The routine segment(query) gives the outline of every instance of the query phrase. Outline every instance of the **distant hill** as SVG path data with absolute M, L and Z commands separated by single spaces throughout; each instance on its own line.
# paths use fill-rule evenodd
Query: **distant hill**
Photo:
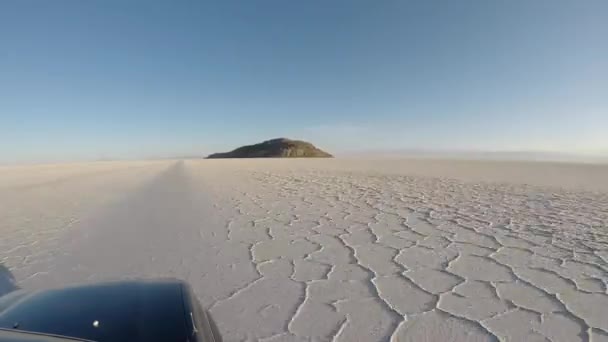
M 207 159 L 224 158 L 330 158 L 334 156 L 315 147 L 314 145 L 308 142 L 283 138 L 268 140 L 258 144 L 243 146 L 229 152 L 210 154 Z

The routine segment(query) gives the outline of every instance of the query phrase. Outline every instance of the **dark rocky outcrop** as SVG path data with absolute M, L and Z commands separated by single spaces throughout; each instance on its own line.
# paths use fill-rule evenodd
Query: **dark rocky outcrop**
M 279 138 L 252 145 L 243 146 L 229 152 L 211 154 L 207 158 L 211 159 L 218 158 L 331 158 L 332 155 L 315 147 L 315 146 L 308 142 L 283 138 Z

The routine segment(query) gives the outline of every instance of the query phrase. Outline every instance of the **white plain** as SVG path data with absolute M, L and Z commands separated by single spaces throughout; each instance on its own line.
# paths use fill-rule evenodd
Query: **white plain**
M 32 289 L 86 282 L 134 278 L 175 277 L 189 281 L 205 306 L 209 307 L 227 341 L 248 340 L 275 341 L 489 341 L 608 341 L 608 165 L 424 160 L 289 160 L 265 159 L 261 160 L 212 160 L 109 162 L 0 167 L 0 265 L 9 269 L 20 287 Z

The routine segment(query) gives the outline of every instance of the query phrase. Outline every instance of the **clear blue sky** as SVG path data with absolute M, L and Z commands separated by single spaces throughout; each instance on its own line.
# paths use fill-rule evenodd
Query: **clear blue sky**
M 124 158 L 206 153 L 279 136 L 306 139 L 333 152 L 401 148 L 503 150 L 541 150 L 579 152 L 608 152 L 608 1 L 602 0 L 356 1 L 270 1 L 124 1 L 51 1 L 5 0 L 0 2 L 0 161 L 63 160 L 119 157 Z

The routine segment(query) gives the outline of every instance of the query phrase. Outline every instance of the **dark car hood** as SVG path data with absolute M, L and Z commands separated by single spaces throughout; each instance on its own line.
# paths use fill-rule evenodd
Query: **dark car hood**
M 0 328 L 15 329 L 73 337 L 103 342 L 118 341 L 188 341 L 188 331 L 184 303 L 184 284 L 179 281 L 136 281 L 98 284 L 32 292 L 18 291 L 0 298 Z

